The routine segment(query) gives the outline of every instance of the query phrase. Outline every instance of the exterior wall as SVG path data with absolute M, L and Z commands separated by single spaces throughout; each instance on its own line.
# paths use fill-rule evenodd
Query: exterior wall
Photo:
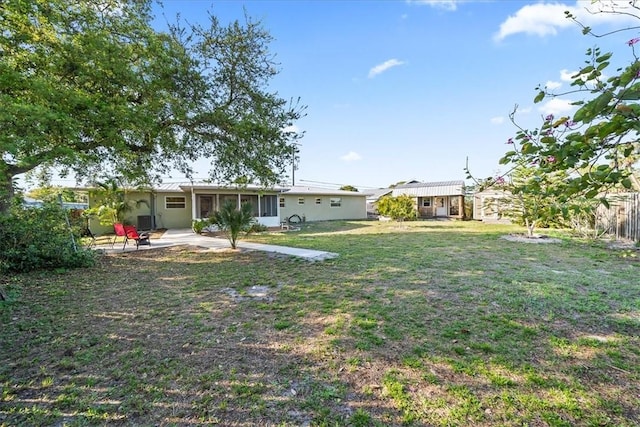
M 362 196 L 346 196 L 342 195 L 338 196 L 305 194 L 306 195 L 286 194 L 280 194 L 279 198 L 280 210 L 280 218 L 283 220 L 295 214 L 305 218 L 306 221 L 336 220 L 345 219 L 367 219 L 366 197 Z M 341 198 L 341 207 L 331 207 L 331 199 Z M 304 199 L 304 204 L 299 204 L 297 199 Z M 280 201 L 284 198 L 284 207 L 281 206 Z M 320 203 L 316 204 L 316 199 L 319 199 Z
M 127 193 L 127 200 L 130 200 L 130 204 L 131 210 L 125 213 L 125 224 L 137 225 L 137 217 L 140 215 L 151 215 L 152 209 L 152 197 L 150 192 L 141 192 L 137 191 Z M 110 225 L 101 225 L 97 218 L 90 218 L 89 222 L 89 226 L 92 232 L 97 235 L 109 234 L 113 234 L 113 227 Z M 89 198 L 89 207 L 101 206 L 102 201 L 100 198 L 90 193 Z
M 164 192 L 155 194 L 155 205 L 156 227 L 159 228 L 191 228 L 192 224 L 192 207 L 191 192 Z M 167 197 L 184 198 L 184 207 L 167 207 Z
M 417 206 L 419 218 L 425 219 L 437 217 L 445 217 L 463 219 L 464 217 L 464 196 L 454 196 L 445 196 L 423 197 L 417 197 Z M 445 215 L 437 215 L 436 209 L 435 207 L 436 199 L 444 199 L 444 203 Z M 424 200 L 426 199 L 430 201 L 430 206 L 424 206 Z M 456 206 L 457 208 L 457 214 L 456 211 Z

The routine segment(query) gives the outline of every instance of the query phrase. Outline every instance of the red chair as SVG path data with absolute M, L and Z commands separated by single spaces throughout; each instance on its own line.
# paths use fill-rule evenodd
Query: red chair
M 124 250 L 129 239 L 135 240 L 136 244 L 136 249 L 139 249 L 139 245 L 151 245 L 150 242 L 149 234 L 142 232 L 138 232 L 135 226 L 131 226 L 125 225 L 123 227 L 125 234 L 125 242 L 123 247 L 123 251 Z
M 127 238 L 124 228 L 123 224 L 119 223 L 116 223 L 113 225 L 114 229 L 114 234 L 115 232 L 112 242 L 112 249 L 118 237 L 123 237 L 125 246 L 126 246 L 126 242 Z M 123 249 L 124 251 L 124 246 Z

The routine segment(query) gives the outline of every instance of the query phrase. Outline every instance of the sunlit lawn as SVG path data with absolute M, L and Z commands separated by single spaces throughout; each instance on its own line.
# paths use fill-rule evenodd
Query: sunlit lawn
M 39 273 L 0 279 L 8 301 L 0 302 L 0 425 L 168 425 L 391 426 L 640 426 L 640 263 L 637 250 L 611 250 L 606 244 L 563 238 L 560 244 L 513 243 L 500 237 L 519 229 L 510 226 L 460 222 L 425 221 L 408 223 L 349 222 L 308 223 L 300 231 L 254 235 L 251 240 L 337 252 L 340 257 L 317 263 L 259 252 L 203 252 L 196 248 L 174 248 L 103 257 L 94 269 Z

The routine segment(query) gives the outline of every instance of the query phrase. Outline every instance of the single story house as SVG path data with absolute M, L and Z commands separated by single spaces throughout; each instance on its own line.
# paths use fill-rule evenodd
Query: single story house
M 344 219 L 367 219 L 366 199 L 367 195 L 359 192 L 300 186 L 296 186 L 284 189 L 279 194 L 279 200 L 280 216 L 282 219 L 297 215 L 308 221 L 335 220 Z
M 369 205 L 370 211 L 374 211 L 378 200 L 382 197 L 386 196 L 397 197 L 401 195 L 405 195 L 412 198 L 419 218 L 453 218 L 460 219 L 464 218 L 464 206 L 465 188 L 464 181 L 461 180 L 457 181 L 427 182 L 411 181 L 405 184 L 386 189 L 376 190 L 378 197 L 375 201 L 370 198 Z
M 148 190 L 132 190 L 127 193 L 127 199 L 131 201 L 132 210 L 126 213 L 126 222 L 132 223 L 142 230 L 161 228 L 190 228 L 193 220 L 207 218 L 227 201 L 232 201 L 238 206 L 247 202 L 252 205 L 256 221 L 268 227 L 276 227 L 295 214 L 308 221 L 347 219 L 366 219 L 366 195 L 362 193 L 307 187 L 275 187 L 267 189 L 251 185 L 219 185 L 207 183 L 190 182 L 160 184 Z M 97 220 L 91 220 L 90 225 L 94 233 L 100 234 L 113 231 L 109 227 L 99 225 Z M 94 194 L 89 196 L 89 207 L 99 203 Z

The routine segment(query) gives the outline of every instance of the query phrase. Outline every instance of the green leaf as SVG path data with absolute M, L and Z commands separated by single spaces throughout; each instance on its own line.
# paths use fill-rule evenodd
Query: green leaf
M 544 91 L 540 91 L 534 99 L 534 103 L 538 103 L 542 101 L 545 97 L 545 93 Z
M 627 189 L 633 188 L 632 187 L 632 183 L 630 179 L 628 178 L 624 178 L 621 182 L 623 186 Z

